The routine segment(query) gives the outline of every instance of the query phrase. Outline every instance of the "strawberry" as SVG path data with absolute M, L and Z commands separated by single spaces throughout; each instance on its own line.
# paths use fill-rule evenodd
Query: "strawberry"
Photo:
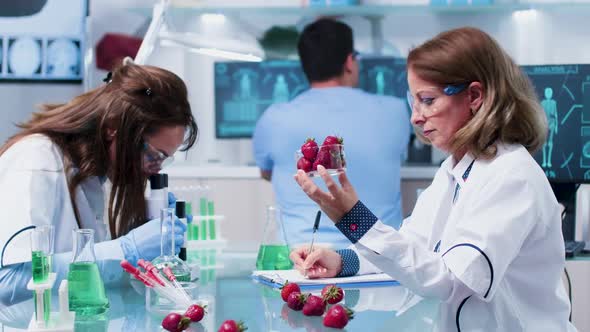
M 301 311 L 306 301 L 307 296 L 298 292 L 293 292 L 288 295 L 287 303 L 288 307 L 296 311 Z
M 341 305 L 334 305 L 328 310 L 323 320 L 324 326 L 328 327 L 337 328 L 341 329 L 345 327 L 350 319 L 353 319 L 353 311 L 348 308 Z
M 306 173 L 312 171 L 312 162 L 305 158 L 306 157 L 302 157 L 298 160 L 297 165 L 297 169 L 300 169 L 306 172 Z
M 189 325 L 191 321 L 188 317 L 185 317 L 177 313 L 170 313 L 163 319 L 161 324 L 164 329 L 171 332 L 179 332 L 185 330 Z
M 321 165 L 325 167 L 326 168 L 331 168 L 331 164 L 332 164 L 331 160 L 330 149 L 329 147 L 324 147 L 322 146 L 319 151 L 315 161 L 314 160 L 313 166 L 313 170 L 317 170 L 317 165 Z
M 284 301 L 285 302 L 289 301 L 288 300 L 289 295 L 294 292 L 300 292 L 301 291 L 299 285 L 295 283 L 289 283 L 287 280 L 284 285 L 280 288 L 281 290 L 281 296 Z
M 343 290 L 335 285 L 327 285 L 321 290 L 322 298 L 329 304 L 335 304 L 343 300 L 344 294 Z
M 247 328 L 242 321 L 237 322 L 234 320 L 228 320 L 224 321 L 220 327 L 219 326 L 218 332 L 242 332 L 246 330 L 247 330 Z
M 340 151 L 340 146 L 327 145 L 329 146 L 322 146 L 319 151 L 316 159 L 313 165 L 313 170 L 317 170 L 317 166 L 318 164 L 323 166 L 327 169 L 341 169 L 343 166 L 342 157 Z
M 317 171 L 317 167 L 320 163 L 319 159 L 316 159 L 313 164 L 312 166 L 312 170 L 315 171 Z
M 303 155 L 307 160 L 312 161 L 315 159 L 318 151 L 318 146 L 314 138 L 307 138 L 305 142 L 301 147 L 301 151 Z
M 307 316 L 322 316 L 325 310 L 326 304 L 322 298 L 318 296 L 313 295 L 309 295 L 303 307 L 303 314 Z
M 322 145 L 324 146 L 335 145 L 335 144 L 339 145 L 343 144 L 343 138 L 340 137 L 340 138 L 333 135 L 331 135 L 326 137 Z
M 201 306 L 197 304 L 194 304 L 190 306 L 189 307 L 185 313 L 184 316 L 188 317 L 192 322 L 197 322 L 201 321 L 204 316 L 205 312 L 206 304 L 205 306 Z

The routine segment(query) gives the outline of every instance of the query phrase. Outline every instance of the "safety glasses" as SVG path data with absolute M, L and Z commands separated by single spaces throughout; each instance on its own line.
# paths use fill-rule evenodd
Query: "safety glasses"
M 421 92 L 419 98 L 415 98 L 408 89 L 407 94 L 407 100 L 408 104 L 413 112 L 418 112 L 424 116 L 428 117 L 433 115 L 437 112 L 438 108 L 434 107 L 436 99 L 441 96 L 438 93 L 429 91 Z M 466 89 L 469 85 L 469 83 L 462 83 L 464 84 L 448 85 L 442 90 L 442 94 L 446 96 L 451 96 L 456 95 L 460 93 Z
M 143 148 L 144 161 L 146 165 L 150 168 L 153 166 L 158 166 L 162 168 L 169 165 L 174 161 L 174 155 L 169 156 L 155 148 L 146 141 L 145 140 Z

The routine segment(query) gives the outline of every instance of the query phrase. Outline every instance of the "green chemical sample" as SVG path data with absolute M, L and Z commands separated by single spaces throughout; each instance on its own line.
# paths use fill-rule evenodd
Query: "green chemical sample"
M 33 279 L 34 283 L 42 283 L 47 281 L 49 276 L 50 269 L 51 257 L 43 252 L 41 251 L 32 251 L 32 271 Z
M 209 239 L 211 240 L 215 240 L 216 238 L 215 225 L 215 219 L 210 217 L 209 221 Z M 214 210 L 214 202 L 212 201 L 208 201 L 208 213 L 209 217 L 213 216 L 215 215 Z
M 43 283 L 48 281 L 49 274 L 51 269 L 51 256 L 47 255 L 42 251 L 32 251 L 32 267 L 33 283 Z M 44 321 L 49 321 L 51 308 L 51 290 L 46 290 L 43 294 L 44 317 Z M 34 303 L 37 303 L 37 293 L 35 292 L 33 293 L 34 299 Z M 35 312 L 35 317 L 37 317 L 37 312 Z
M 71 311 L 75 311 L 79 315 L 86 316 L 102 314 L 107 311 L 109 307 L 109 303 L 105 293 L 104 285 L 101 278 L 97 265 L 93 262 L 79 262 L 77 263 L 71 263 L 69 267 L 68 279 L 69 301 L 69 306 Z
M 292 263 L 289 258 L 290 251 L 288 245 L 261 245 L 259 249 L 256 265 L 257 270 L 286 270 L 292 268 Z
M 190 282 L 191 280 L 191 275 L 190 273 L 188 274 L 183 274 L 175 275 L 176 278 L 178 282 Z
M 207 221 L 206 217 L 208 216 L 207 207 L 208 209 L 208 203 L 207 199 L 203 197 L 204 198 L 200 198 L 200 217 L 201 215 L 200 224 L 200 239 L 203 240 L 207 240 L 207 227 L 206 225 Z

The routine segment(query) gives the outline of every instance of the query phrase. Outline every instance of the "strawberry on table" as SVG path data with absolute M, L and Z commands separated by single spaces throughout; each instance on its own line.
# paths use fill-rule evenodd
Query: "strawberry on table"
M 335 305 L 328 309 L 323 321 L 324 326 L 328 327 L 337 328 L 341 329 L 345 327 L 350 319 L 353 319 L 353 311 L 348 308 L 341 305 Z
M 183 331 L 189 326 L 191 322 L 189 318 L 184 316 L 177 313 L 169 313 L 162 321 L 162 327 L 166 330 L 172 332 L 178 332 Z
M 303 307 L 303 314 L 307 316 L 319 316 L 323 315 L 324 312 L 326 307 L 326 303 L 325 302 L 321 297 L 313 295 L 309 295 L 311 296 L 308 296 L 306 301 Z
M 192 322 L 199 322 L 203 318 L 205 314 L 205 310 L 206 306 L 201 306 L 197 304 L 194 304 L 190 306 L 189 307 L 185 313 L 184 316 L 188 317 Z
M 287 303 L 288 307 L 296 311 L 299 311 L 303 309 L 304 304 L 306 301 L 307 296 L 298 292 L 293 292 L 288 295 Z
M 322 298 L 329 304 L 335 304 L 343 300 L 344 295 L 344 291 L 339 287 L 335 285 L 327 285 L 321 290 Z
M 300 292 L 301 291 L 299 285 L 295 283 L 289 283 L 287 280 L 284 285 L 280 288 L 281 290 L 281 296 L 284 302 L 287 302 L 288 300 L 289 295 L 294 292 Z
M 234 320 L 228 320 L 224 321 L 220 327 L 219 326 L 218 332 L 242 332 L 246 330 L 247 330 L 247 328 L 242 321 L 237 322 Z

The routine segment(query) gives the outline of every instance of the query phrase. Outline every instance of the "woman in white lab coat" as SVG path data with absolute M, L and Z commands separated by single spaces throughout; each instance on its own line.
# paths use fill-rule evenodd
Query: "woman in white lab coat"
M 53 260 L 53 269 L 58 275 L 58 280 L 66 275 L 72 256 L 72 230 L 82 228 L 95 229 L 95 254 L 103 278 L 106 284 L 120 280 L 121 270 L 118 264 L 124 258 L 134 262 L 139 258 L 152 259 L 160 254 L 160 225 L 158 220 L 146 221 L 146 204 L 144 196 L 147 176 L 158 172 L 163 164 L 181 147 L 186 151 L 194 144 L 197 134 L 197 126 L 188 103 L 186 86 L 178 76 L 166 70 L 150 66 L 140 66 L 127 61 L 105 79 L 105 84 L 60 105 L 46 105 L 27 122 L 19 126 L 23 129 L 0 147 L 0 209 L 2 216 L 0 223 L 0 304 L 16 303 L 30 294 L 25 285 L 31 276 L 31 253 L 29 233 L 36 225 L 51 224 L 55 230 L 55 254 Z M 108 218 L 102 218 L 105 207 L 103 184 L 108 179 L 112 184 L 108 207 Z M 184 226 L 176 224 L 175 232 L 181 243 Z
M 431 185 L 420 195 L 411 216 L 406 219 L 399 231 L 385 225 L 364 206 L 344 173 L 339 176 L 340 187 L 322 168 L 320 172 L 329 192 L 322 191 L 300 170 L 295 178 L 301 187 L 321 207 L 353 244 L 350 249 L 335 252 L 321 248 L 308 255 L 305 249 L 292 251 L 291 257 L 297 268 L 316 278 L 368 273 L 383 271 L 419 295 L 438 298 L 442 301 L 439 329 L 445 331 L 570 331 L 575 329 L 568 319 L 570 307 L 561 279 L 565 262 L 559 208 L 547 178 L 530 154 L 543 145 L 547 132 L 547 122 L 530 82 L 513 61 L 488 34 L 473 28 L 461 28 L 442 33 L 411 51 L 407 61 L 409 90 L 408 99 L 412 109 L 411 120 L 419 137 L 450 154 L 436 174 Z

